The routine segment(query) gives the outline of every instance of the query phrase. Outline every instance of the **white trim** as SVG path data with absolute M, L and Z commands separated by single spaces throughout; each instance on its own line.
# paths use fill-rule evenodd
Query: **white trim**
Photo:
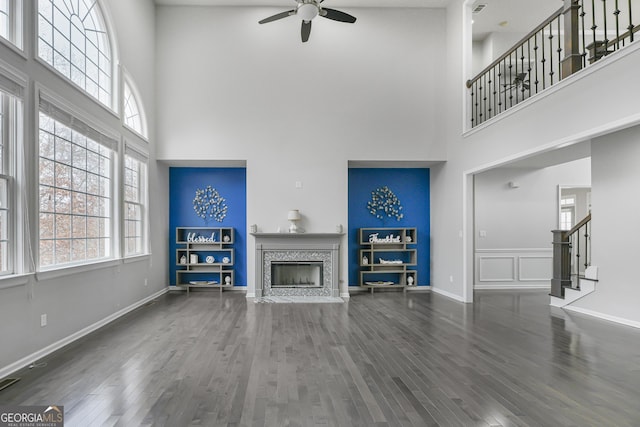
M 12 66 L 4 60 L 0 59 L 0 74 L 5 78 L 12 82 L 16 85 L 22 87 L 22 93 L 18 95 L 16 94 L 11 94 L 14 96 L 18 96 L 24 103 L 29 80 L 28 75 L 19 70 Z
M 11 364 L 0 369 L 0 378 L 5 377 L 18 370 L 45 357 L 71 343 L 87 335 L 112 322 L 130 312 L 159 297 L 167 292 L 167 287 L 153 294 L 94 323 L 76 332 L 29 355 Z
M 46 68 L 54 75 L 61 79 L 61 81 L 65 82 L 71 88 L 81 94 L 96 105 L 100 107 L 105 111 L 111 114 L 115 118 L 119 119 L 119 115 L 117 111 L 110 106 L 103 104 L 99 99 L 95 98 L 87 92 L 81 87 L 77 84 L 71 80 L 44 60 L 40 58 L 36 46 L 36 50 L 34 54 L 34 61 Z M 36 43 L 37 45 L 37 33 L 36 35 Z M 112 93 L 112 101 L 114 95 Z
M 493 248 L 491 249 L 476 249 L 475 252 L 478 253 L 519 253 L 540 252 L 547 252 L 552 253 L 552 248 Z
M 70 102 L 63 96 L 35 81 L 36 105 L 37 111 L 41 111 L 40 106 L 42 100 L 65 113 L 70 115 L 95 131 L 116 142 L 116 146 L 113 148 L 116 153 L 118 144 L 121 139 L 121 133 L 103 122 L 94 115 L 86 113 L 78 109 L 76 105 Z
M 521 282 L 539 282 L 541 281 L 550 283 L 552 277 L 538 278 L 523 278 L 522 273 L 522 263 L 523 259 L 546 259 L 551 260 L 551 264 L 552 266 L 553 255 L 546 256 L 534 255 L 520 255 L 518 258 L 518 280 Z
M 4 276 L 0 276 L 0 290 L 15 287 L 26 285 L 29 281 L 34 275 L 34 273 L 30 273 L 26 274 L 17 274 Z
M 100 269 L 118 266 L 123 262 L 119 259 L 109 259 L 109 260 L 94 262 L 84 263 L 80 265 L 70 266 L 62 266 L 53 269 L 36 272 L 36 280 L 41 281 L 48 280 L 71 275 L 92 271 Z
M 478 256 L 478 282 L 511 282 L 516 281 L 516 268 L 517 268 L 515 256 Z M 483 278 L 483 260 L 488 260 L 491 259 L 495 260 L 502 259 L 511 260 L 511 278 Z
M 476 285 L 475 288 L 477 290 L 509 290 L 542 289 L 546 289 L 550 290 L 550 284 L 541 284 L 535 285 L 531 284 L 519 285 L 514 285 L 510 284 L 502 286 L 503 285 L 492 285 L 486 284 L 484 285 Z
M 150 260 L 151 254 L 144 253 L 146 254 L 144 254 L 138 254 L 126 257 L 123 257 L 122 262 L 123 264 L 127 264 L 146 261 Z
M 432 292 L 436 293 L 443 296 L 454 300 L 463 303 L 470 303 L 473 301 L 465 301 L 461 296 L 445 291 L 433 286 L 430 286 Z
M 605 320 L 617 323 L 636 328 L 640 328 L 640 321 L 636 321 L 622 318 L 583 308 L 572 306 L 561 307 L 565 310 L 571 311 L 583 314 Z

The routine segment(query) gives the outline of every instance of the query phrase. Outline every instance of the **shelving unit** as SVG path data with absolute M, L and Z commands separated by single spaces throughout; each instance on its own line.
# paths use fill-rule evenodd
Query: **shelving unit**
M 222 227 L 176 227 L 176 286 L 186 288 L 188 294 L 191 288 L 219 288 L 220 292 L 226 287 L 232 287 L 234 283 L 234 229 Z
M 360 286 L 370 289 L 373 294 L 375 288 L 399 288 L 406 292 L 406 287 L 417 286 L 417 270 L 409 268 L 417 266 L 417 250 L 415 246 L 417 242 L 417 228 L 360 228 L 358 237 L 359 243 Z

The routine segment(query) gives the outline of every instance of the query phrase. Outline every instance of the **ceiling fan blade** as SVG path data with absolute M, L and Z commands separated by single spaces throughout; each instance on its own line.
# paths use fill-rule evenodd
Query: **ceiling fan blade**
M 293 9 L 288 11 L 282 12 L 266 18 L 259 21 L 259 24 L 262 24 L 267 23 L 287 17 L 295 14 L 297 10 Z
M 311 21 L 302 21 L 301 30 L 301 36 L 302 42 L 307 42 L 309 38 L 311 30 Z
M 353 16 L 348 14 L 334 9 L 326 8 L 322 8 L 321 16 L 332 20 L 349 23 L 354 23 L 357 19 Z

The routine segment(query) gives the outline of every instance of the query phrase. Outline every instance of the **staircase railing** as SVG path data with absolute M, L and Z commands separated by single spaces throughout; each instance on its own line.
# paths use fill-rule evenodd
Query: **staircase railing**
M 564 6 L 555 12 L 551 16 L 473 78 L 467 81 L 471 105 L 471 126 L 475 127 L 551 86 L 637 39 L 635 35 L 640 30 L 640 26 L 633 23 L 638 21 L 640 3 L 636 0 L 564 0 Z
M 560 298 L 564 298 L 564 289 L 572 286 L 574 278 L 579 285 L 579 278 L 583 275 L 585 270 L 591 265 L 591 248 L 590 244 L 591 234 L 591 214 L 588 214 L 585 218 L 578 223 L 570 230 L 553 230 L 553 277 L 551 281 L 551 295 Z

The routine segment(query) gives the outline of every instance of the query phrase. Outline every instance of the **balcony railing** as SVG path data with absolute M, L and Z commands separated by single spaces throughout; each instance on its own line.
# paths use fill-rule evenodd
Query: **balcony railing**
M 498 58 L 467 83 L 469 90 L 471 106 L 471 127 L 479 125 L 560 81 L 562 79 L 584 68 L 615 51 L 631 43 L 640 36 L 635 35 L 640 29 L 640 25 L 634 25 L 634 11 L 636 22 L 640 13 L 640 0 L 565 0 L 564 6 L 554 13 L 509 50 Z

